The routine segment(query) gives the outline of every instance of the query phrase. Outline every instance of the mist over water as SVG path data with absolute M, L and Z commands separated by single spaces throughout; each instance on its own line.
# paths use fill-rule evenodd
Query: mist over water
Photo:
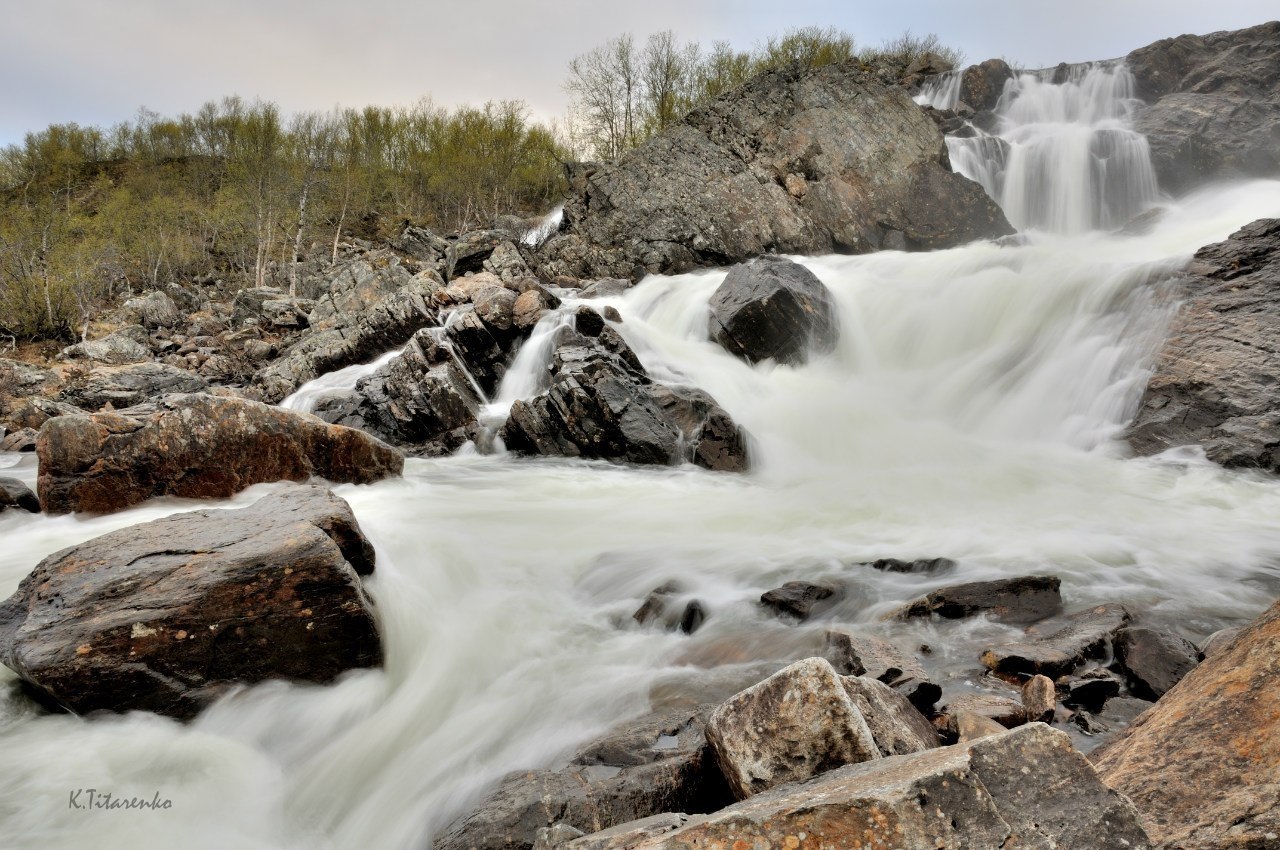
M 1131 459 L 1118 437 L 1132 414 L 1177 302 L 1169 277 L 1194 250 L 1259 217 L 1280 215 L 1280 180 L 1217 186 L 1165 206 L 1146 234 L 1120 237 L 1097 228 L 1159 200 L 1104 187 L 1145 185 L 1145 177 L 1115 169 L 1078 198 L 1068 183 L 1082 174 L 1064 145 L 1037 152 L 1035 132 L 1073 134 L 1068 124 L 1126 133 L 1125 116 L 1099 104 L 1066 106 L 1076 95 L 1024 79 L 1021 92 L 1062 102 L 1064 111 L 1002 130 L 1000 139 L 1024 138 L 1027 174 L 1062 165 L 1062 180 L 1011 182 L 1014 153 L 990 187 L 1030 232 L 1011 245 L 980 243 L 948 251 L 800 258 L 832 290 L 843 329 L 838 349 L 799 368 L 741 363 L 706 338 L 707 301 L 725 271 L 647 279 L 621 296 L 595 301 L 621 312 L 619 329 L 654 377 L 705 388 L 751 433 L 754 468 L 747 476 L 475 454 L 408 462 L 403 479 L 338 488 L 378 550 L 378 569 L 368 584 L 383 623 L 387 665 L 324 688 L 270 683 L 232 695 L 187 726 L 146 714 L 86 719 L 39 714 L 9 686 L 0 710 L 0 845 L 17 848 L 420 848 L 510 769 L 554 766 L 592 736 L 654 704 L 726 695 L 758 677 L 759 663 L 814 655 L 833 621 L 862 626 L 909 646 L 932 645 L 926 662 L 948 690 L 969 686 L 983 645 L 1018 633 L 980 618 L 964 623 L 879 623 L 885 611 L 940 584 L 1047 572 L 1061 576 L 1067 609 L 1116 600 L 1195 639 L 1253 616 L 1273 600 L 1280 585 L 1280 488 L 1271 476 L 1223 471 L 1188 449 L 1157 458 Z M 89 519 L 0 514 L 0 594 L 8 594 L 43 556 L 96 535 L 198 505 L 163 499 L 115 515 Z M 792 579 L 840 581 L 845 601 L 817 621 L 793 627 L 763 614 L 755 603 L 762 591 Z M 630 616 L 651 589 L 674 578 L 707 606 L 710 619 L 690 637 L 638 627 Z M 536 327 L 492 401 L 491 414 L 540 387 L 558 314 Z M 79 787 L 174 800 L 168 811 L 69 812 L 68 793 Z M 957 569 L 937 576 L 882 573 L 857 564 L 878 557 L 957 559 Z M 0 455 L 0 473 L 34 477 L 30 460 Z M 358 369 L 298 393 L 352 387 Z M 262 485 L 214 508 L 248 505 L 275 486 Z M 1011 122 L 1024 111 L 1013 99 L 1001 109 Z M 1081 99 L 1111 97 L 1082 83 Z

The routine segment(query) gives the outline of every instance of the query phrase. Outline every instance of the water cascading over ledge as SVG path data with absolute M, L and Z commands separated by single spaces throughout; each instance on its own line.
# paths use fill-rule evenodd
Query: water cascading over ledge
M 1136 105 L 1133 75 L 1121 61 L 1067 66 L 1065 76 L 1060 68 L 1019 73 L 1008 80 L 988 122 L 977 119 L 946 139 L 953 169 L 980 184 L 1000 204 L 1012 224 L 1021 230 L 1036 229 L 1060 233 L 1077 233 L 1119 227 L 1157 202 L 1159 191 L 1146 138 L 1134 130 L 1132 121 Z M 923 90 L 916 101 L 940 109 L 955 109 L 961 100 L 960 71 L 942 75 Z

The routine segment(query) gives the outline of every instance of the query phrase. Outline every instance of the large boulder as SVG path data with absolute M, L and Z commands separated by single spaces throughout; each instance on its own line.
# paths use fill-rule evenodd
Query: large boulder
M 1245 226 L 1225 241 L 1201 248 L 1188 268 L 1184 288 L 1187 299 L 1173 323 L 1128 436 L 1129 444 L 1140 454 L 1152 454 L 1180 445 L 1201 445 L 1210 459 L 1231 467 L 1254 467 L 1280 472 L 1280 361 L 1270 353 L 1280 349 L 1280 219 L 1262 219 Z
M 104 366 L 95 368 L 82 376 L 71 380 L 59 394 L 56 400 L 90 411 L 97 411 L 109 405 L 118 410 L 175 393 L 199 393 L 209 388 L 208 382 L 199 375 L 167 364 L 149 362 L 120 367 Z
M 626 724 L 584 748 L 564 769 L 520 772 L 510 775 L 472 811 L 451 823 L 435 841 L 434 850 L 527 850 L 533 847 L 539 830 L 557 823 L 588 833 L 669 811 L 700 813 L 714 811 L 733 801 L 704 738 L 705 709 L 663 711 Z
M 148 339 L 146 330 L 140 324 L 120 329 L 104 337 L 93 340 L 87 340 L 65 348 L 59 355 L 59 359 L 83 359 L 111 365 L 119 365 L 138 362 L 150 359 L 151 353 L 146 344 Z
M 1043 850 L 1152 850 L 1133 805 L 1101 782 L 1083 755 L 1073 750 L 1067 736 L 1038 723 L 1020 728 L 967 743 L 843 767 L 808 780 L 767 791 L 705 817 L 692 817 L 680 828 L 623 845 L 604 845 L 632 850 L 690 850 L 694 848 L 933 848 L 952 850 L 1025 847 Z M 585 838 L 569 847 L 594 847 Z
M 127 300 L 123 306 L 123 313 L 147 329 L 166 329 L 178 327 L 183 322 L 183 312 L 172 296 L 162 290 L 154 290 L 144 295 Z
M 1131 726 L 1096 750 L 1092 758 L 1103 780 L 1129 797 L 1141 812 L 1151 836 L 1164 846 L 1195 850 L 1218 850 L 1275 847 L 1280 829 L 1280 665 L 1280 606 L 1278 602 L 1221 650 L 1194 669 Z
M 687 461 L 712 470 L 743 471 L 747 466 L 746 437 L 725 411 L 708 394 L 695 388 L 660 385 L 652 380 L 632 350 L 612 327 L 601 325 L 596 336 L 586 336 L 568 327 L 562 329 L 554 351 L 550 389 L 534 398 L 515 402 L 501 434 L 507 448 L 518 453 L 551 456 L 597 458 L 641 464 L 669 465 Z
M 285 480 L 301 481 L 315 475 L 334 482 L 369 483 L 402 472 L 403 458 L 399 452 L 363 432 L 322 422 L 315 417 L 241 399 L 194 394 L 169 396 L 157 403 L 115 412 L 57 417 L 48 421 L 40 431 L 36 449 L 39 459 L 38 492 L 46 513 L 113 512 L 158 495 L 223 499 L 255 483 Z
M 358 577 L 373 572 L 375 554 L 346 503 L 321 487 L 299 486 L 269 495 L 246 509 L 187 512 L 116 531 L 46 557 L 0 607 L 0 660 L 49 700 L 75 712 L 143 710 L 189 718 L 233 684 L 279 678 L 327 683 L 345 670 L 381 665 L 382 655 L 376 619 Z
M 768 359 L 787 364 L 804 364 L 811 352 L 826 353 L 834 349 L 839 339 L 839 323 L 832 296 L 825 286 L 811 271 L 788 259 L 776 257 L 762 257 L 733 267 L 711 297 L 709 325 L 710 336 L 732 354 L 752 363 Z
M 369 431 L 415 455 L 436 456 L 448 454 L 476 435 L 477 417 L 481 403 L 466 374 L 459 366 L 448 348 L 437 343 L 430 327 L 417 332 L 398 356 L 359 382 L 352 396 L 322 401 L 315 411 L 316 415 L 328 422 Z
M 1185 191 L 1205 181 L 1227 177 L 1280 175 L 1280 22 L 1274 21 L 1246 29 L 1165 39 L 1131 52 L 1126 59 L 1135 79 L 1138 96 L 1150 103 L 1135 116 L 1135 128 L 1147 136 L 1157 174 L 1164 190 Z
M 994 110 L 1003 92 L 1006 83 L 1014 77 L 1014 72 L 1003 59 L 990 59 L 978 64 L 967 67 L 962 73 L 960 87 L 960 100 L 974 110 L 979 112 Z
M 733 697 L 714 710 L 707 725 L 707 738 L 736 798 L 743 799 L 787 782 L 804 779 L 841 766 L 881 758 L 881 752 L 863 714 L 854 703 L 836 671 L 825 659 L 811 658 L 793 664 Z
M 940 248 L 1013 232 L 998 206 L 974 183 L 952 172 L 941 133 L 902 87 L 884 83 L 854 62 L 809 69 L 794 65 L 763 73 L 694 111 L 612 164 L 596 168 L 564 205 L 564 229 L 541 247 L 541 274 L 549 280 L 561 272 L 582 278 L 615 276 L 635 278 L 646 272 L 676 272 L 702 266 L 722 266 L 768 253 L 861 253 L 879 249 L 889 236 L 914 249 Z
M 392 349 L 403 345 L 419 329 L 439 323 L 443 284 L 434 272 L 423 272 L 416 275 L 402 288 L 346 312 L 320 317 L 314 310 L 311 317 L 311 331 L 282 354 L 280 358 L 254 375 L 253 382 L 267 402 L 278 402 L 307 382 L 328 372 L 371 360 Z
M 966 583 L 939 588 L 899 609 L 895 615 L 901 619 L 936 616 L 948 619 L 958 619 L 985 612 L 995 620 L 1012 623 L 1032 623 L 1060 612 L 1062 605 L 1060 593 L 1060 579 L 1054 576 L 1042 575 Z

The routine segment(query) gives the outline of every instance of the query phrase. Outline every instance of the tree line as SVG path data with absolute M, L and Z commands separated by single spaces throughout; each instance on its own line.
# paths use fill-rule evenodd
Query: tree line
M 531 121 L 522 101 L 505 101 L 449 110 L 425 101 L 409 108 L 366 107 L 284 117 L 276 104 L 229 97 L 173 119 L 142 110 L 135 119 L 108 129 L 56 124 L 0 151 L 0 332 L 14 339 L 68 339 L 81 335 L 99 305 L 112 302 L 122 293 L 205 276 L 233 276 L 248 284 L 293 285 L 304 256 L 335 255 L 342 236 L 384 237 L 406 220 L 451 231 L 477 227 L 506 212 L 542 212 L 563 195 L 565 151 L 550 128 Z
M 699 106 L 764 71 L 796 63 L 808 67 L 844 62 L 873 63 L 900 76 L 915 59 L 932 52 L 956 67 L 965 59 L 962 52 L 943 44 L 935 34 L 916 36 L 909 31 L 874 48 L 858 49 L 853 35 L 833 27 L 802 27 L 767 39 L 750 50 L 738 50 L 726 41 L 716 41 L 708 48 L 695 41 L 682 43 L 671 30 L 653 34 L 641 45 L 629 34 L 620 35 L 571 60 L 565 89 L 572 99 L 567 130 L 569 144 L 581 154 L 603 161 L 611 161 Z

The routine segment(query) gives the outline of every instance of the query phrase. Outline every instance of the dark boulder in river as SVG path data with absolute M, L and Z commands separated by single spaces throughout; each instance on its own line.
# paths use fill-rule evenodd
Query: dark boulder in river
M 1136 128 L 1148 137 L 1157 174 L 1164 189 L 1182 192 L 1209 180 L 1227 177 L 1280 175 L 1280 22 L 1274 21 L 1246 29 L 1205 35 L 1186 35 L 1159 41 L 1130 53 L 1126 60 L 1135 78 L 1138 96 L 1151 104 L 1136 115 Z
M 0 605 L 0 660 L 48 699 L 75 712 L 140 709 L 183 718 L 192 716 L 233 684 L 279 678 L 327 683 L 345 670 L 381 665 L 382 655 L 376 620 L 358 576 L 372 573 L 375 554 L 346 503 L 321 487 L 297 486 L 269 495 L 246 509 L 187 512 L 122 529 L 51 555 L 23 580 L 15 594 Z
M 725 265 L 768 253 L 864 253 L 880 248 L 888 236 L 899 232 L 907 248 L 941 248 L 1013 232 L 1002 212 L 978 185 L 952 172 L 941 132 L 901 86 L 886 84 L 854 62 L 810 69 L 790 66 L 760 75 L 694 111 L 620 159 L 589 174 L 565 205 L 563 229 L 540 249 L 540 272 L 547 280 L 564 273 L 583 278 L 614 276 L 635 278 L 646 272 L 677 272 L 699 267 Z
M 364 432 L 325 423 L 315 417 L 241 399 L 194 394 L 169 396 L 156 403 L 115 412 L 62 416 L 49 420 L 41 429 L 37 443 L 39 466 L 37 489 L 46 513 L 111 512 L 163 495 L 197 498 L 225 498 L 256 483 L 284 480 L 302 481 L 314 475 L 339 483 L 370 483 L 402 472 L 403 455 Z
M 804 364 L 811 352 L 826 353 L 834 349 L 839 339 L 839 326 L 832 297 L 825 285 L 808 269 L 787 259 L 765 256 L 732 268 L 721 285 L 713 294 L 710 303 L 709 334 L 727 351 L 749 362 L 772 359 L 785 364 Z
M 553 355 L 551 386 L 544 394 L 514 403 L 501 435 L 507 448 L 518 453 L 551 456 L 595 458 L 641 464 L 671 465 L 686 461 L 711 470 L 744 471 L 748 463 L 745 435 L 713 398 L 697 388 L 659 384 L 652 380 L 630 347 L 612 327 L 605 326 L 593 338 L 563 327 Z
M 1178 445 L 1201 445 L 1210 459 L 1229 467 L 1255 467 L 1280 472 L 1280 360 L 1273 355 L 1280 347 L 1280 219 L 1264 219 L 1249 224 L 1223 242 L 1201 248 L 1188 268 L 1184 288 L 1187 299 L 1174 322 L 1127 439 L 1140 454 L 1153 454 Z

